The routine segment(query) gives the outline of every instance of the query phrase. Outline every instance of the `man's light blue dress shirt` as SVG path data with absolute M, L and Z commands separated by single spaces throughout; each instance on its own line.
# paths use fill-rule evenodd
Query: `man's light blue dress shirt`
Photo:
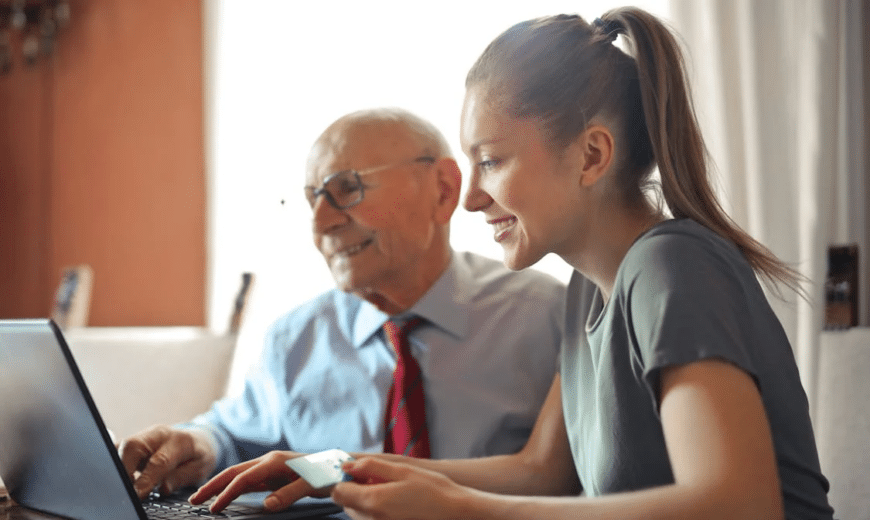
M 515 452 L 524 446 L 555 374 L 561 337 L 564 286 L 553 278 L 536 271 L 511 272 L 499 262 L 469 253 L 454 253 L 448 269 L 408 313 L 422 316 L 428 321 L 411 333 L 412 352 L 423 370 L 426 396 L 426 410 L 433 458 L 463 458 Z M 276 450 L 311 452 L 334 448 L 360 452 L 382 452 L 386 398 L 397 356 L 386 342 L 381 328 L 388 316 L 356 296 L 332 289 L 278 319 L 268 332 L 260 361 L 248 374 L 242 394 L 219 401 L 189 425 L 211 431 L 219 450 L 218 469 Z

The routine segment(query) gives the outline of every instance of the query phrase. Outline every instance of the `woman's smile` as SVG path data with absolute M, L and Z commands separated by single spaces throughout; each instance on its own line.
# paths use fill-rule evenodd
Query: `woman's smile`
M 489 220 L 486 222 L 494 227 L 494 239 L 496 242 L 500 242 L 506 238 L 510 233 L 511 230 L 516 226 L 517 218 L 513 216 L 507 216 Z

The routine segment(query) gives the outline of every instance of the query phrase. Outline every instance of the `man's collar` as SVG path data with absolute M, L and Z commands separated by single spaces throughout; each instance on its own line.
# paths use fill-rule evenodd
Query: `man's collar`
M 351 336 L 353 344 L 356 348 L 361 348 L 383 325 L 388 320 L 389 316 L 378 309 L 373 305 L 366 301 L 362 300 L 360 308 L 355 320 L 352 324 Z
M 456 254 L 451 253 L 451 259 L 445 271 L 419 301 L 403 314 L 415 315 L 423 317 L 432 324 L 459 339 L 467 336 L 469 320 L 467 305 L 469 297 L 467 288 L 473 281 L 465 279 L 464 266 L 459 264 Z M 353 324 L 352 337 L 353 344 L 358 348 L 364 345 L 383 325 L 391 317 L 364 300 Z

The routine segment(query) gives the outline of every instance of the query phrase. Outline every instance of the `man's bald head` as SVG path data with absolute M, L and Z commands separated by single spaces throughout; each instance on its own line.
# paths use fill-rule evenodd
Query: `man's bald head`
M 394 139 L 400 138 L 407 141 L 406 145 L 414 146 L 425 155 L 438 158 L 453 157 L 449 145 L 441 132 L 430 122 L 406 110 L 398 108 L 377 108 L 357 111 L 342 116 L 325 129 L 315 142 L 308 157 L 308 170 L 312 169 L 326 150 L 339 150 L 348 146 L 348 142 L 356 143 L 361 135 L 373 132 L 390 135 Z M 385 148 L 396 145 L 388 139 L 380 139 L 379 144 Z
M 313 231 L 315 243 L 327 262 L 339 288 L 356 294 L 391 314 L 407 309 L 428 290 L 446 268 L 450 258 L 449 223 L 458 201 L 461 184 L 461 174 L 442 134 L 429 122 L 405 110 L 388 108 L 358 111 L 339 118 L 324 131 L 314 144 L 309 155 L 306 176 L 306 193 L 313 212 Z

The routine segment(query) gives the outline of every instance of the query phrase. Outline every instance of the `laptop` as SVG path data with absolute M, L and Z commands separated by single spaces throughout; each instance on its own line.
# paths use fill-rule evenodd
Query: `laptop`
M 0 320 L 0 476 L 11 498 L 22 507 L 77 520 L 106 520 L 184 518 L 224 518 L 281 520 L 319 518 L 341 511 L 340 507 L 328 499 L 304 499 L 280 514 L 263 511 L 262 501 L 268 493 L 251 494 L 238 498 L 225 513 L 210 515 L 205 507 L 190 506 L 184 499 L 159 498 L 155 495 L 144 501 L 139 500 L 111 439 L 59 328 L 52 320 Z M 123 375 L 119 373 L 119 384 L 123 384 Z M 178 512 L 186 507 L 193 511 Z

